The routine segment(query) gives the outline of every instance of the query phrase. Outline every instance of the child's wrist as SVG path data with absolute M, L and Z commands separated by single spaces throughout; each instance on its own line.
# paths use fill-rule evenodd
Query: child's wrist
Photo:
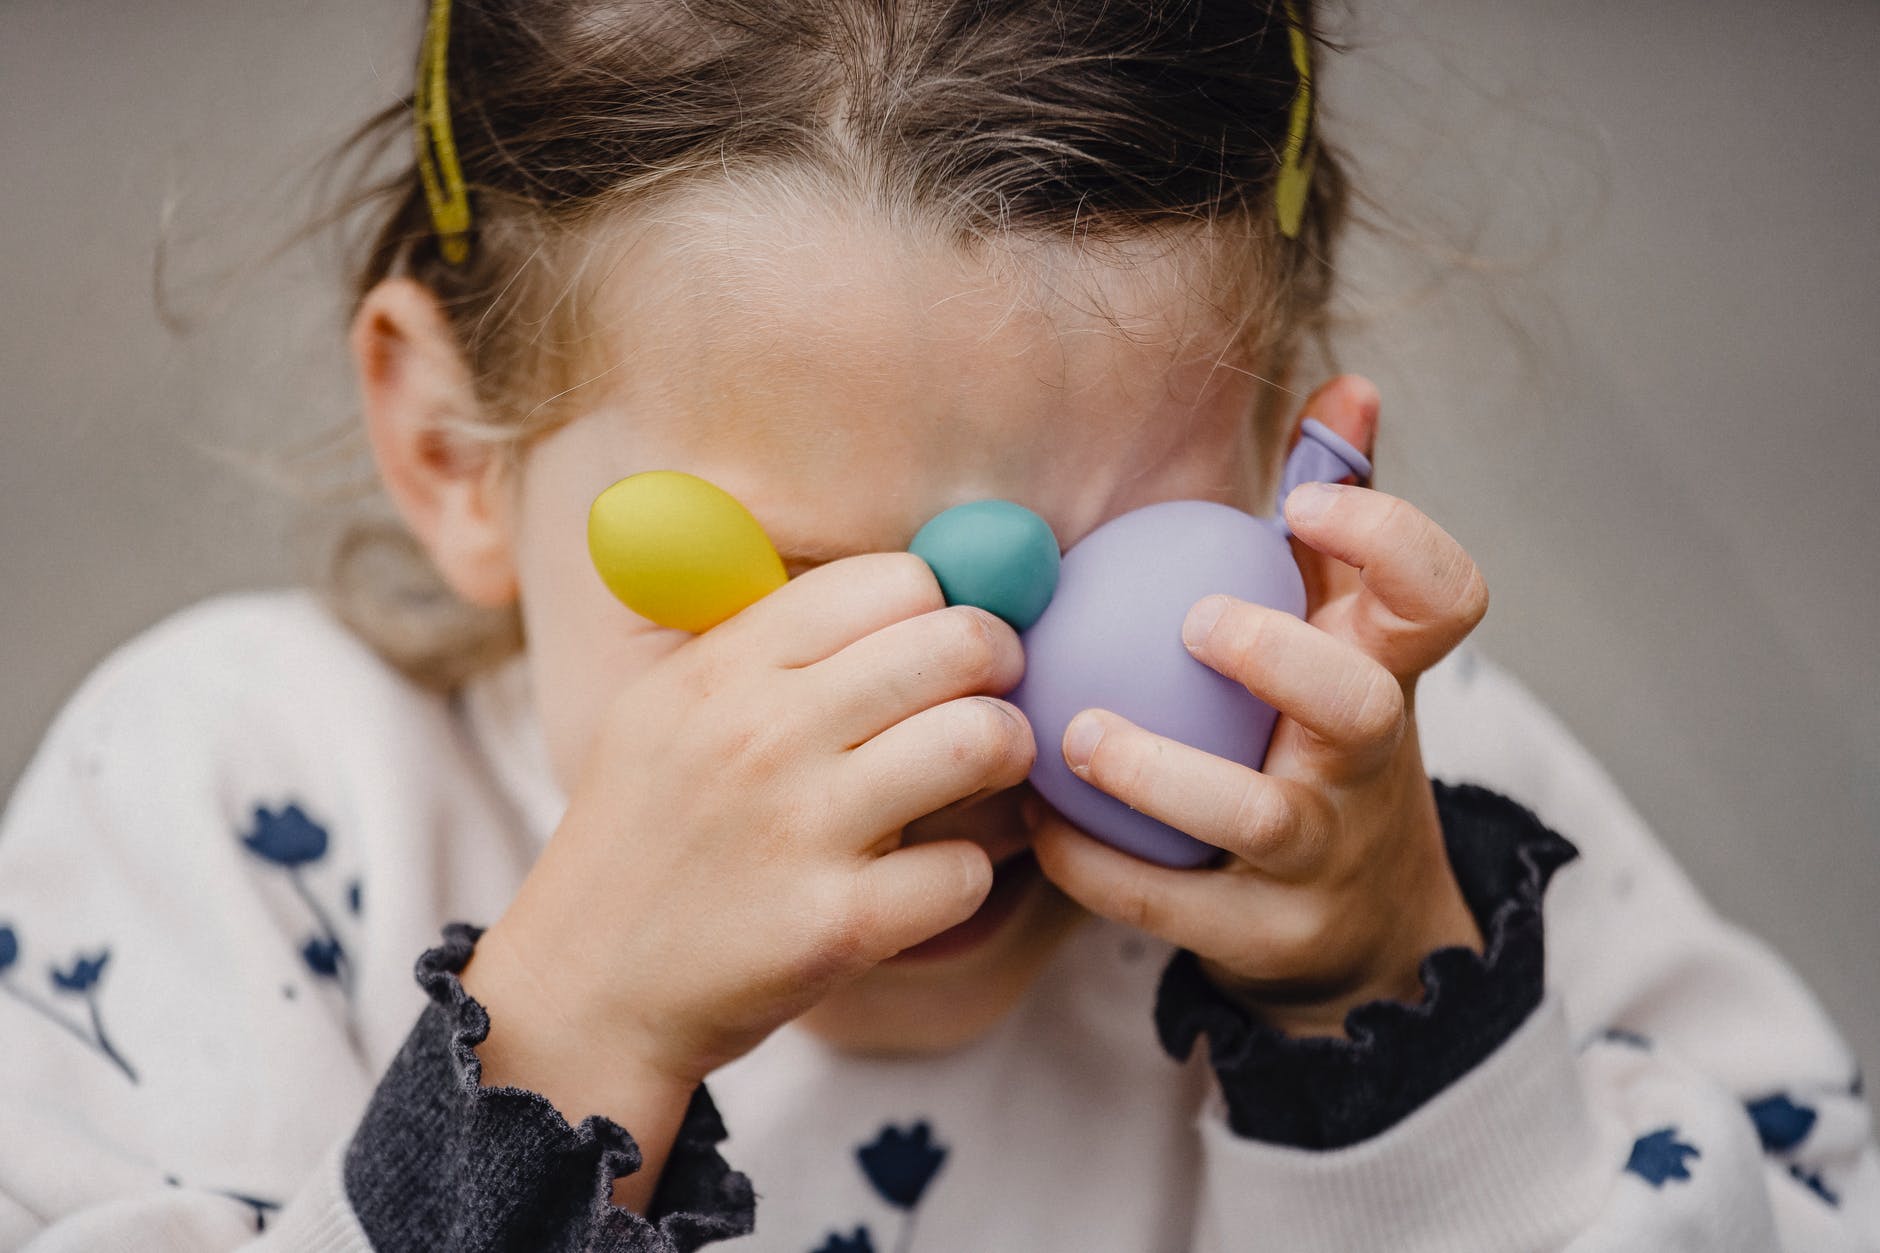
M 571 1127 L 595 1114 L 607 1118 L 629 1134 L 642 1155 L 639 1168 L 614 1180 L 612 1203 L 645 1215 L 702 1075 L 669 1067 L 644 1050 L 631 1047 L 632 1033 L 607 1031 L 572 1021 L 566 1007 L 556 1002 L 499 925 L 485 933 L 459 977 L 466 992 L 482 1005 L 489 1017 L 489 1033 L 477 1049 L 483 1087 L 515 1087 L 537 1093 L 550 1102 Z
M 459 977 L 467 993 L 482 1004 L 490 1019 L 489 1035 L 477 1048 L 484 1086 L 516 1086 L 544 1095 L 572 1125 L 591 1114 L 604 1114 L 640 1138 L 641 1128 L 669 1121 L 674 1128 L 704 1074 L 673 1064 L 649 1044 L 636 1048 L 633 1031 L 609 1029 L 552 994 L 500 923 L 483 936 Z
M 1426 957 L 1440 949 L 1461 946 L 1479 954 L 1484 951 L 1484 938 L 1453 877 L 1445 864 L 1442 887 L 1421 915 L 1393 929 L 1380 949 L 1345 974 L 1309 984 L 1266 986 L 1249 983 L 1217 964 L 1203 959 L 1200 967 L 1219 990 L 1257 1020 L 1290 1037 L 1344 1036 L 1346 1015 L 1355 1007 L 1376 1001 L 1393 1001 L 1416 1005 L 1426 998 L 1420 970 Z

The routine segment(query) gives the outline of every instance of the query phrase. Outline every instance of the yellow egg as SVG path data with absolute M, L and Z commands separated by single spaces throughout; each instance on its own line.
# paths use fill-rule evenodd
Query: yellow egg
M 787 582 L 783 563 L 755 518 L 732 496 L 703 479 L 679 471 L 649 471 L 621 479 L 599 495 L 589 510 L 588 541 L 591 558 L 604 583 L 628 608 L 658 624 L 697 633 L 716 625 Z

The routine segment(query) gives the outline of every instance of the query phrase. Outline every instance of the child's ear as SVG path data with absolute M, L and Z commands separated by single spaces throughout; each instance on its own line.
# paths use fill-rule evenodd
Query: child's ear
M 399 512 L 450 587 L 468 604 L 494 608 L 514 603 L 518 593 L 513 537 L 512 483 L 497 449 L 453 432 L 452 425 L 482 417 L 471 370 L 438 303 L 426 287 L 403 277 L 380 281 L 363 299 L 353 320 L 349 341 L 359 383 L 369 439 L 381 479 Z

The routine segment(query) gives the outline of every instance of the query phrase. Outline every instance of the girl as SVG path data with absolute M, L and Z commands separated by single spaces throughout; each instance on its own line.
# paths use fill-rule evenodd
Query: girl
M 1282 712 L 1264 768 L 1247 771 L 1093 710 L 1045 745 L 1006 701 L 1025 661 L 1009 626 L 945 600 L 906 542 L 925 519 L 964 500 L 1007 497 L 1042 513 L 1066 547 L 1112 516 L 1161 499 L 1206 498 L 1259 511 L 1305 415 L 1369 448 L 1379 401 L 1362 379 L 1334 379 L 1289 417 L 1279 398 L 1325 313 L 1345 184 L 1316 130 L 1306 4 L 1028 2 L 435 0 L 414 100 L 420 159 L 383 188 L 384 217 L 361 270 L 352 337 L 373 457 L 404 523 L 465 614 L 448 630 L 404 601 L 282 593 L 221 598 L 176 616 L 118 652 L 73 696 L 12 799 L 0 839 L 0 1009 L 6 1016 L 0 1243 L 37 1249 L 761 1249 L 771 1250 L 1806 1249 L 1880 1247 L 1880 1174 L 1852 1061 L 1809 995 L 1765 948 L 1712 916 L 1596 765 L 1520 687 L 1463 643 L 1488 605 L 1475 564 L 1415 507 L 1358 484 L 1299 490 L 1282 502 L 1309 590 L 1306 621 L 1216 595 L 1191 608 L 1182 635 L 1192 654 Z M 657 628 L 613 602 L 586 561 L 586 506 L 612 480 L 652 467 L 700 473 L 750 506 L 799 578 L 701 637 Z M 1227 851 L 1215 870 L 1164 871 L 1072 829 L 1023 784 L 1036 752 L 1057 752 L 1090 783 Z

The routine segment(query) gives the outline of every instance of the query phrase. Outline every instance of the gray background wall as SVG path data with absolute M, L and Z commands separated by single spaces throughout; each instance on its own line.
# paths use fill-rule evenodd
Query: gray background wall
M 1880 663 L 1876 662 L 1880 352 L 1880 179 L 1872 128 L 1880 109 L 1880 7 L 1866 1 L 1599 3 L 1582 0 L 1357 0 L 1347 28 L 1355 48 L 1323 72 L 1332 128 L 1357 153 L 1359 178 L 1404 239 L 1355 246 L 1346 365 L 1376 377 L 1387 397 L 1379 486 L 1416 500 L 1473 551 L 1494 592 L 1482 644 L 1529 682 L 1601 758 L 1704 890 L 1730 915 L 1770 938 L 1810 980 L 1872 1069 L 1880 1065 L 1876 900 L 1880 898 Z M 213 0 L 140 5 L 11 0 L 0 7 L 0 276 L 0 404 L 0 621 L 7 709 L 0 721 L 0 782 L 9 787 L 61 699 L 105 651 L 166 612 L 215 590 L 288 581 L 291 503 L 202 449 L 278 450 L 349 414 L 332 250 L 306 248 L 267 268 L 248 265 L 308 210 L 307 163 L 350 124 L 406 88 L 419 4 Z M 161 326 L 149 293 L 158 235 L 168 238 L 177 301 L 200 325 L 181 339 Z

